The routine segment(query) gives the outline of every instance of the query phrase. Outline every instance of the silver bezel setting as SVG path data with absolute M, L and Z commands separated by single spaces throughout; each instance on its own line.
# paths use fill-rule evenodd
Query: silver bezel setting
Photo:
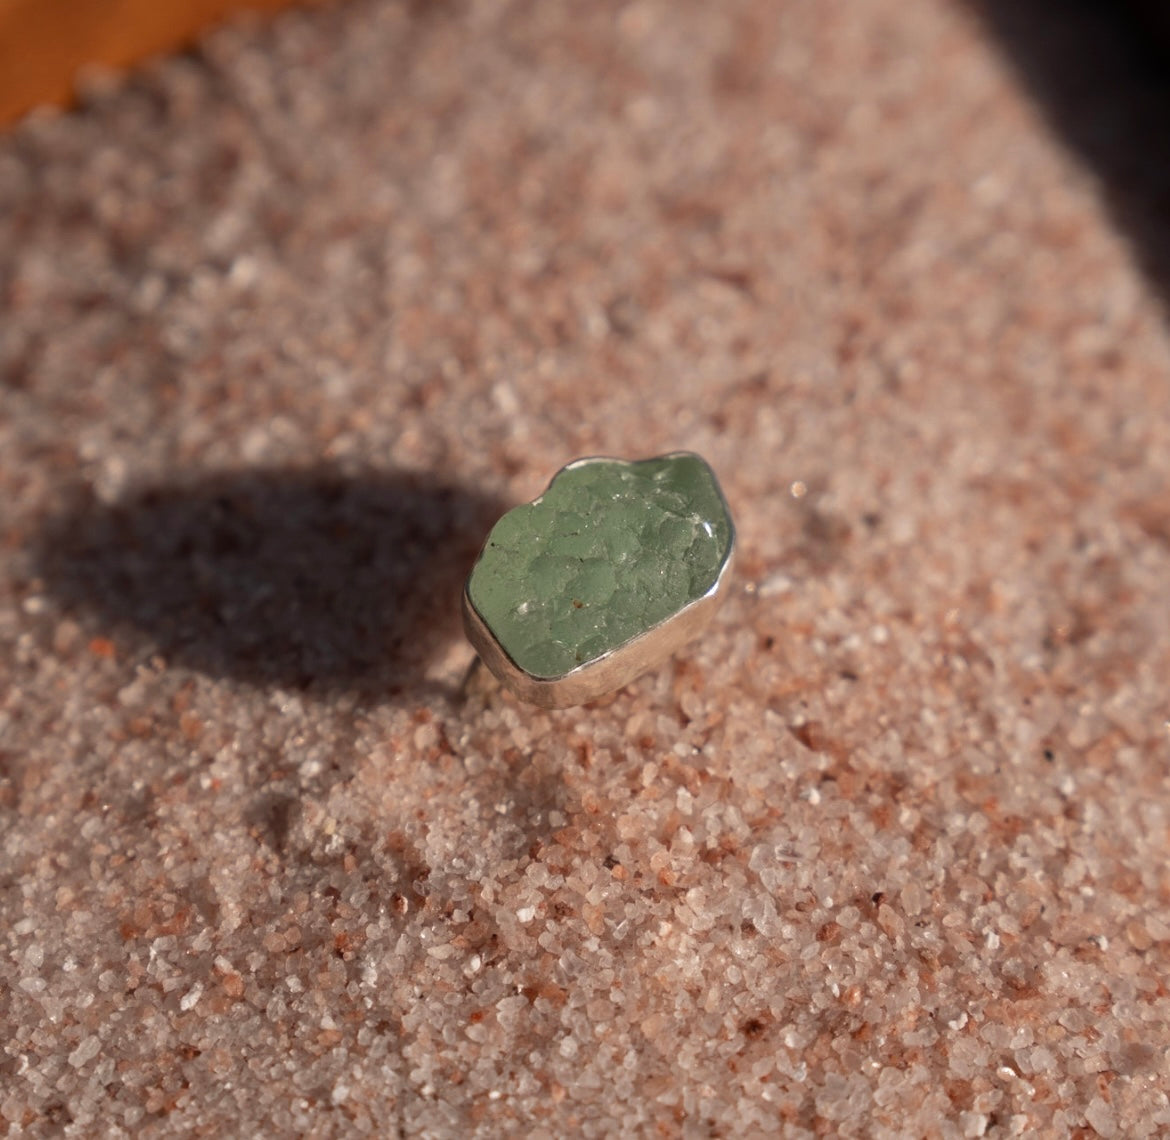
M 705 630 L 728 593 L 736 542 L 734 523 L 719 483 L 712 471 L 717 492 L 727 515 L 730 531 L 727 550 L 717 576 L 710 589 L 655 626 L 598 657 L 554 678 L 535 677 L 517 665 L 502 647 L 473 604 L 468 591 L 470 574 L 462 593 L 463 622 L 468 639 L 492 674 L 520 699 L 545 708 L 563 708 L 588 703 L 622 687 L 667 659 Z M 557 472 L 553 479 L 569 469 L 594 462 L 631 462 L 599 456 L 577 459 Z M 695 453 L 676 451 L 661 458 L 671 458 Z

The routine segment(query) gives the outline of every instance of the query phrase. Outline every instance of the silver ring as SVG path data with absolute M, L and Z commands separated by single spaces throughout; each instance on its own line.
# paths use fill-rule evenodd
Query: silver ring
M 466 582 L 461 602 L 467 637 L 491 673 L 520 699 L 550 709 L 583 704 L 619 689 L 666 659 L 705 630 L 728 592 L 735 545 L 734 521 L 713 470 L 701 457 L 689 452 L 675 452 L 636 462 L 595 456 L 576 460 L 559 470 L 541 496 L 508 512 L 494 525 Z

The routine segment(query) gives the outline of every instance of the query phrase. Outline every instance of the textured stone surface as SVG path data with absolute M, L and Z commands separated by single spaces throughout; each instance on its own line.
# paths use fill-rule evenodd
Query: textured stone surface
M 1170 776 L 1166 696 L 1170 668 L 1170 347 L 1163 305 L 1110 220 L 1097 183 L 1066 154 L 960 0 L 464 0 L 452 4 L 360 1 L 224 33 L 75 115 L 30 123 L 0 141 L 0 1126 L 21 1140 L 184 1137 L 636 1138 L 1148 1138 L 1170 1133 Z M 569 455 L 657 455 L 683 446 L 709 458 L 735 508 L 737 568 L 726 604 L 694 648 L 593 706 L 550 712 L 458 686 L 471 659 L 456 600 L 502 504 L 530 501 Z M 1119 164 L 1155 179 L 1165 226 L 1165 114 Z M 1102 147 L 1122 146 L 1135 120 L 1092 105 L 1099 87 L 1077 83 Z M 1055 40 L 1053 6 L 1021 4 L 1038 43 Z
M 468 591 L 475 608 L 513 661 L 528 673 L 545 679 L 560 676 L 605 654 L 669 618 L 711 590 L 730 551 L 733 525 L 711 469 L 699 456 L 679 454 L 635 462 L 592 460 L 559 471 L 542 497 L 509 511 L 493 528 L 469 580 Z

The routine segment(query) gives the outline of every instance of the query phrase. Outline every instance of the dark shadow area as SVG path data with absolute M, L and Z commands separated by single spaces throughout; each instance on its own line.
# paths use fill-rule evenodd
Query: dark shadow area
M 241 471 L 137 488 L 114 505 L 100 505 L 84 494 L 42 534 L 38 561 L 49 590 L 91 630 L 142 652 L 159 652 L 172 664 L 251 683 L 327 691 L 342 688 L 381 700 L 418 690 L 423 670 L 436 649 L 460 635 L 460 588 L 486 532 L 506 507 L 492 497 L 411 472 L 376 472 L 350 478 L 328 468 Z
M 1117 225 L 1130 240 L 1139 263 L 1158 290 L 1164 305 L 1170 302 L 1170 5 L 1158 0 L 967 0 L 1000 44 L 1062 140 L 1100 178 L 1106 202 Z

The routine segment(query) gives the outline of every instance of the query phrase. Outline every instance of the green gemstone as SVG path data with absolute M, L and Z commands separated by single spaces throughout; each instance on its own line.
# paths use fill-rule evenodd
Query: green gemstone
M 468 595 L 475 609 L 511 660 L 531 677 L 557 678 L 606 654 L 664 622 L 712 590 L 730 552 L 734 532 L 729 513 L 711 468 L 695 454 L 678 453 L 633 463 L 610 459 L 584 459 L 559 471 L 542 497 L 509 511 L 494 527 L 468 581 Z

